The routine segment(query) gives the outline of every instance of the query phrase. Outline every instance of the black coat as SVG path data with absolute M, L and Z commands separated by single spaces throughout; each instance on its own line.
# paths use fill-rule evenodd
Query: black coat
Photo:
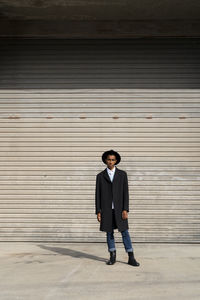
M 125 210 L 129 213 L 129 201 L 128 180 L 127 173 L 124 171 L 116 167 L 112 183 L 106 169 L 96 175 L 96 187 L 95 196 L 96 214 L 101 211 L 100 231 L 112 231 L 112 199 L 114 203 L 116 226 L 117 224 L 118 231 L 123 231 L 129 228 L 128 223 L 128 219 L 122 219 L 122 211 Z

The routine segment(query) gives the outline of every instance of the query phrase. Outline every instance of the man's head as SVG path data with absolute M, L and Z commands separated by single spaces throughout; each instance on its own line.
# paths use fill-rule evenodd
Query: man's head
M 115 166 L 113 165 L 117 165 L 120 162 L 121 158 L 118 152 L 117 152 L 113 150 L 111 150 L 104 152 L 102 155 L 102 160 L 108 167 L 112 169 Z

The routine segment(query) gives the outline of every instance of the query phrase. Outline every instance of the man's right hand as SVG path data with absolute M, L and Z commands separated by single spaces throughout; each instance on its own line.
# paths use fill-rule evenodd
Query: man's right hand
M 100 211 L 97 215 L 97 219 L 100 223 L 101 219 L 101 215 Z

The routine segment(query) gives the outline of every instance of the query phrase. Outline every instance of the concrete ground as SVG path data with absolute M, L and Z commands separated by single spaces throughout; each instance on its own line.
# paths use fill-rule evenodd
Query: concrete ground
M 13 300 L 17 299 L 24 300 L 87 300 L 93 299 L 114 300 L 131 300 L 136 299 L 169 300 L 193 300 L 200 299 L 200 245 L 196 244 L 133 244 L 136 259 L 142 264 L 138 267 L 134 267 L 127 264 L 128 256 L 125 251 L 122 243 L 116 243 L 117 253 L 117 261 L 115 265 L 108 266 L 105 263 L 109 256 L 106 243 L 41 243 L 5 242 L 0 244 L 0 300 Z

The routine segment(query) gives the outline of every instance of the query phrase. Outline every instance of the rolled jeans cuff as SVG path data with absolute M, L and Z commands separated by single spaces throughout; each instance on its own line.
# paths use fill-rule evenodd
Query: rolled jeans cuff
M 110 252 L 116 251 L 116 248 L 110 248 L 109 251 Z
M 131 249 L 127 249 L 126 252 L 133 252 L 133 251 L 132 247 Z

